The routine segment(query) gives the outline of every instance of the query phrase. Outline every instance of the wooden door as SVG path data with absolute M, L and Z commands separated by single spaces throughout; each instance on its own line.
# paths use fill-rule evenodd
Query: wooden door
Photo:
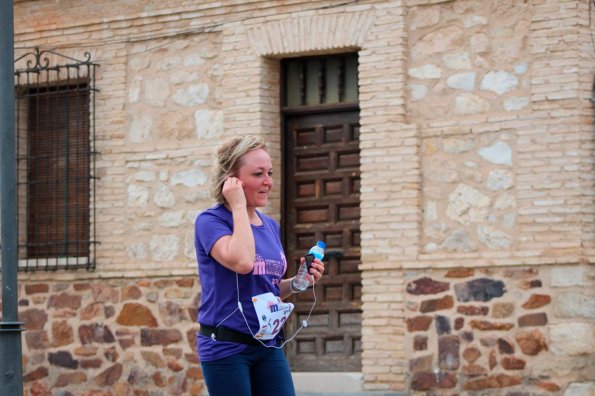
M 284 227 L 288 267 L 287 277 L 295 276 L 300 258 L 319 240 L 325 241 L 327 245 L 325 261 L 326 265 L 325 277 L 315 287 L 316 303 L 307 326 L 303 328 L 293 341 L 285 347 L 293 371 L 361 371 L 361 274 L 358 268 L 360 261 L 360 208 L 359 111 L 354 107 L 349 110 L 286 116 L 285 121 L 285 168 Z M 291 337 L 310 311 L 315 296 L 311 290 L 293 296 L 291 300 L 295 305 L 295 310 L 285 328 L 285 337 Z

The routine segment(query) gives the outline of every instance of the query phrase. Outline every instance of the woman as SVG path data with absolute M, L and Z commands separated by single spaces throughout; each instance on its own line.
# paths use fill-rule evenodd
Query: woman
M 257 396 L 294 396 L 295 392 L 288 363 L 280 347 L 282 339 L 279 332 L 294 305 L 281 301 L 298 290 L 292 287 L 292 279 L 283 279 L 287 264 L 280 237 L 280 227 L 274 220 L 256 209 L 266 205 L 273 183 L 272 161 L 262 140 L 252 136 L 231 138 L 220 145 L 217 152 L 217 160 L 213 170 L 213 192 L 218 204 L 199 215 L 195 225 L 195 241 L 202 291 L 198 320 L 201 326 L 198 337 L 198 350 L 205 380 L 210 396 L 248 395 Z M 325 266 L 320 260 L 315 260 L 311 270 L 310 283 L 320 280 Z

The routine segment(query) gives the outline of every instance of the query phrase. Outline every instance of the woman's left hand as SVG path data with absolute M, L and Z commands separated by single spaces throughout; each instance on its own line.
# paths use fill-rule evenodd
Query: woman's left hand
M 325 266 L 323 262 L 318 259 L 314 259 L 314 260 L 310 269 L 310 285 L 312 285 L 317 282 L 321 279 L 325 269 Z

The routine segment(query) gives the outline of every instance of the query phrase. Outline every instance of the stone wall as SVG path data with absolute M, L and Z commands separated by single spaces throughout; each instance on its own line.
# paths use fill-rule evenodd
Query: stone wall
M 462 116 L 485 113 L 504 113 L 530 109 L 530 79 L 529 60 L 531 56 L 530 48 L 531 4 L 522 0 L 498 2 L 458 1 L 435 2 L 431 5 L 411 2 L 407 24 L 409 49 L 408 58 L 408 119 L 414 122 L 445 118 L 454 119 Z M 434 106 L 428 107 L 427 102 L 432 102 Z
M 19 288 L 19 319 L 24 322 L 23 351 L 24 390 L 26 395 L 114 395 L 201 395 L 203 388 L 202 372 L 196 351 L 196 322 L 197 306 L 200 296 L 196 279 L 191 277 L 178 278 L 149 278 L 133 280 L 116 279 L 110 280 L 84 280 L 69 282 L 37 282 L 21 284 Z
M 408 329 L 405 342 L 408 353 L 408 386 L 412 391 L 451 392 L 479 392 L 484 395 L 540 394 L 544 392 L 556 394 L 565 389 L 568 384 L 593 381 L 593 370 L 595 333 L 592 326 L 595 315 L 595 296 L 591 287 L 594 274 L 593 269 L 587 266 L 541 268 L 533 267 L 515 267 L 496 269 L 454 269 L 429 273 L 411 272 L 407 274 L 406 324 Z

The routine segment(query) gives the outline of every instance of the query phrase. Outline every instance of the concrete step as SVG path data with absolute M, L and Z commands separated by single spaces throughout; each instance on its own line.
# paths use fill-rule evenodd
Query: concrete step
M 330 391 L 326 392 L 297 392 L 295 396 L 406 396 L 407 394 L 403 392 L 394 392 L 372 391 L 348 392 L 335 392 Z
M 296 391 L 296 396 L 406 396 L 406 393 L 400 392 L 378 391 L 364 391 L 362 388 L 362 374 L 359 372 L 328 372 L 324 373 L 308 372 L 294 372 L 292 374 Z
M 296 391 L 296 396 L 408 396 L 407 392 L 381 391 L 366 391 L 362 390 L 362 374 L 358 372 L 323 373 L 307 372 L 294 372 L 292 374 Z M 209 396 L 205 387 L 203 396 Z

